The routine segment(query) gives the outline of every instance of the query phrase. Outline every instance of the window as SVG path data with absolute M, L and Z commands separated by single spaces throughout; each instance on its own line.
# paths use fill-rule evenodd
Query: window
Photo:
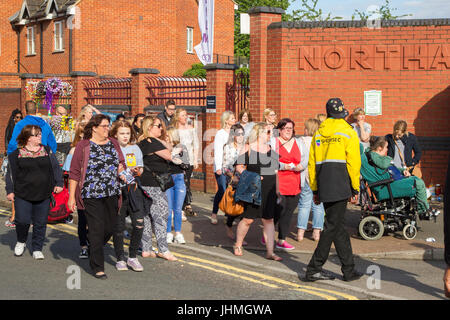
M 189 53 L 193 53 L 193 28 L 191 27 L 187 27 L 187 52 Z
M 54 23 L 54 51 L 58 51 L 56 52 L 63 51 L 64 49 L 64 43 L 63 38 L 64 40 L 63 33 L 63 23 L 62 21 L 58 21 Z
M 33 27 L 28 27 L 27 30 L 27 53 L 28 55 L 32 55 L 36 54 L 35 49 L 35 28 Z

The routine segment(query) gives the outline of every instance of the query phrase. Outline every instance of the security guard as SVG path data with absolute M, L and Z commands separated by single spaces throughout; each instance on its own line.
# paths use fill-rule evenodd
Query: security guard
M 337 253 L 342 265 L 341 269 L 346 282 L 358 279 L 362 276 L 355 268 L 350 238 L 344 226 L 344 218 L 348 200 L 356 203 L 359 190 L 361 161 L 358 135 L 345 120 L 349 113 L 344 107 L 343 102 L 338 98 L 332 98 L 326 104 L 327 118 L 321 125 L 313 137 L 311 145 L 308 167 L 311 188 L 314 194 L 314 200 L 316 204 L 323 202 L 326 214 L 324 228 L 317 247 L 307 267 L 305 281 L 328 280 L 334 280 L 334 276 L 321 270 L 328 258 L 332 243 L 334 243 Z

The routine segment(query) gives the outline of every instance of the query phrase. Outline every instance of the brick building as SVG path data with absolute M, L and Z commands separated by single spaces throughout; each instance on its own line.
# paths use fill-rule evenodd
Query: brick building
M 194 48 L 200 41 L 201 37 L 197 18 L 198 0 L 155 0 L 151 1 L 105 0 L 90 1 L 76 0 L 3 0 L 0 5 L 0 30 L 2 37 L 2 49 L 7 53 L 5 61 L 0 62 L 0 72 L 38 73 L 53 74 L 68 74 L 73 71 L 91 71 L 100 75 L 127 76 L 130 69 L 138 67 L 149 67 L 157 69 L 164 75 L 180 75 L 194 63 L 199 62 Z M 214 54 L 233 56 L 234 18 L 234 2 L 230 0 L 215 0 L 215 25 Z

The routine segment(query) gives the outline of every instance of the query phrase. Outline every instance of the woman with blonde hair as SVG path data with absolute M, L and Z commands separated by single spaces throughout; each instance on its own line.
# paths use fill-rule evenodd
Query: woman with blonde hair
M 86 105 L 82 107 L 80 113 L 77 118 L 75 122 L 75 132 L 79 124 L 84 123 L 88 123 L 93 116 L 94 112 L 97 114 L 101 114 L 101 112 L 91 104 L 86 104 Z
M 266 108 L 263 112 L 263 122 L 264 122 L 269 125 L 271 130 L 276 126 L 277 116 L 276 112 L 272 109 L 270 108 Z
M 197 169 L 200 162 L 198 158 L 200 145 L 196 130 L 193 126 L 189 124 L 188 119 L 188 114 L 186 110 L 182 108 L 178 108 L 175 113 L 171 121 L 171 125 L 176 129 L 179 137 L 179 143 L 186 147 L 188 153 L 189 163 L 189 167 L 186 171 L 184 176 L 186 189 L 186 195 L 185 200 L 183 206 L 183 213 L 190 216 L 197 216 L 197 213 L 194 212 L 191 206 L 192 199 L 192 195 L 190 185 L 190 180 L 194 169 Z M 183 215 L 183 220 L 187 219 Z
M 365 149 L 371 146 L 369 141 L 372 128 L 370 124 L 365 121 L 365 111 L 361 108 L 359 107 L 354 110 L 352 116 L 355 121 L 355 122 L 351 124 L 353 128 L 357 133 L 361 143 Z
M 303 241 L 305 231 L 307 227 L 311 210 L 312 209 L 313 218 L 312 222 L 313 226 L 313 240 L 318 241 L 320 237 L 320 233 L 323 228 L 324 218 L 324 213 L 325 215 L 323 204 L 316 205 L 313 200 L 313 193 L 309 184 L 308 165 L 301 172 L 301 190 L 298 203 L 297 232 L 297 241 Z M 305 123 L 304 136 L 300 137 L 306 148 L 303 156 L 308 160 L 311 145 L 312 137 L 318 129 L 320 125 L 320 120 L 310 118 Z
M 222 198 L 224 193 L 227 186 L 227 180 L 226 176 L 223 171 L 223 152 L 225 144 L 228 142 L 231 127 L 235 124 L 236 120 L 234 113 L 230 111 L 225 111 L 221 117 L 221 124 L 222 128 L 216 133 L 214 141 L 214 169 L 216 181 L 218 186 L 218 190 L 214 198 L 213 207 L 211 217 L 211 223 L 215 225 L 217 222 L 217 213 L 219 208 L 219 204 Z
M 246 184 L 243 173 L 246 171 L 253 176 L 256 174 L 256 179 L 261 179 L 260 200 L 260 204 L 244 202 L 244 213 L 241 215 L 242 219 L 238 225 L 235 244 L 233 248 L 235 255 L 242 256 L 242 247 L 244 239 L 251 225 L 255 219 L 261 218 L 264 226 L 263 230 L 266 247 L 266 258 L 280 262 L 282 258 L 274 254 L 274 239 L 275 235 L 274 222 L 274 217 L 276 210 L 277 197 L 276 190 L 276 173 L 279 165 L 277 153 L 271 149 L 269 142 L 272 129 L 267 123 L 256 123 L 249 135 L 249 145 L 245 147 L 245 152 L 238 157 L 236 166 L 236 170 L 241 176 L 236 192 L 237 195 L 240 183 Z
M 144 197 L 144 206 L 146 214 L 144 214 L 144 229 L 142 237 L 142 257 L 157 257 L 152 247 L 152 231 L 154 231 L 159 249 L 158 256 L 171 261 L 177 260 L 169 250 L 167 240 L 167 227 L 169 208 L 166 194 L 156 178 L 156 175 L 169 172 L 169 161 L 175 160 L 172 157 L 172 152 L 178 153 L 182 150 L 178 148 L 173 149 L 164 141 L 165 129 L 163 122 L 159 118 L 152 116 L 146 116 L 142 122 L 142 135 L 140 136 L 138 145 L 142 151 L 144 168 L 142 175 L 140 177 L 141 187 L 144 191 L 151 199 Z

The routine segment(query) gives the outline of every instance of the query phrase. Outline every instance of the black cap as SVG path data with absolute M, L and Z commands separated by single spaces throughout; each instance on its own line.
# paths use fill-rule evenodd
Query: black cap
M 349 114 L 348 110 L 345 109 L 342 100 L 339 98 L 333 98 L 329 99 L 326 105 L 327 116 L 330 117 L 334 118 L 338 118 L 338 119 L 347 117 Z

